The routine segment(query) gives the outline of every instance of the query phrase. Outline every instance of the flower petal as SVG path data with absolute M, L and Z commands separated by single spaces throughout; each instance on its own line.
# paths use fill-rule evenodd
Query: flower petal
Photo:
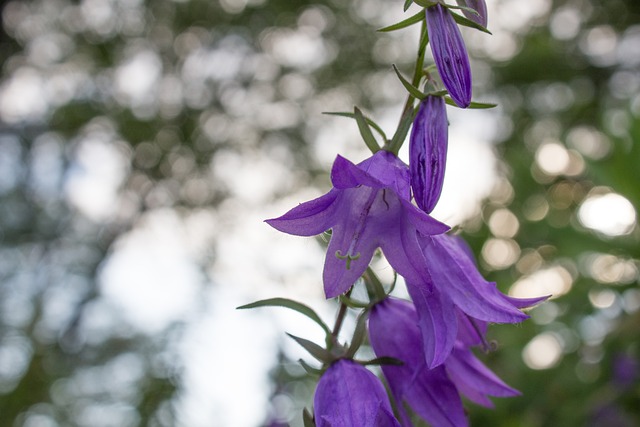
M 462 346 L 456 346 L 445 365 L 449 376 L 463 394 L 473 400 L 478 394 L 499 397 L 510 397 L 520 395 L 520 392 L 504 383 L 498 376 L 477 359 L 470 349 Z M 476 403 L 486 406 L 486 399 L 480 398 Z
M 426 294 L 420 289 L 409 283 L 407 285 L 409 292 L 416 307 L 419 319 L 419 327 L 421 332 L 424 349 L 425 358 L 428 368 L 433 368 L 442 364 L 450 354 L 452 350 L 456 339 L 458 327 L 455 307 L 450 298 L 445 293 L 439 292 L 435 286 L 430 294 Z
M 465 427 L 469 425 L 460 397 L 456 388 L 447 376 L 443 365 L 430 370 L 425 368 L 419 370 L 419 371 L 411 385 L 405 392 L 404 399 L 411 407 L 415 412 L 427 421 L 434 427 Z
M 361 168 L 350 161 L 339 155 L 338 155 L 333 165 L 331 173 L 331 180 L 334 187 L 341 190 L 352 188 L 362 185 L 374 188 L 384 188 L 386 185 Z
M 337 219 L 335 215 L 339 205 L 339 191 L 331 190 L 327 194 L 315 199 L 301 204 L 293 208 L 280 217 L 264 221 L 279 231 L 300 236 L 313 236 L 321 233 L 331 228 L 335 223 Z
M 472 317 L 482 320 L 499 323 L 517 323 L 529 317 L 513 306 L 497 288 L 495 284 L 485 281 L 469 258 L 449 236 L 445 235 L 426 236 L 422 241 L 425 256 L 430 262 L 430 271 L 435 284 L 442 292 L 446 292 L 461 310 Z
M 451 228 L 445 224 L 438 221 L 430 216 L 420 209 L 419 209 L 406 200 L 400 199 L 405 209 L 405 212 L 409 221 L 422 236 L 438 235 L 446 232 Z

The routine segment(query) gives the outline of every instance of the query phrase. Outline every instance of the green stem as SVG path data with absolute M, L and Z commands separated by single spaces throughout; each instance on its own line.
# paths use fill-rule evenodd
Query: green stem
M 429 42 L 429 40 L 425 20 L 422 20 L 419 46 L 412 82 L 413 87 L 418 87 L 423 76 L 423 72 L 426 48 Z M 408 94 L 403 110 L 397 132 L 401 130 L 406 116 L 413 113 L 413 105 L 416 98 L 412 95 Z M 397 155 L 404 142 L 406 135 L 406 130 L 404 134 L 399 136 L 396 134 L 385 148 L 387 150 Z

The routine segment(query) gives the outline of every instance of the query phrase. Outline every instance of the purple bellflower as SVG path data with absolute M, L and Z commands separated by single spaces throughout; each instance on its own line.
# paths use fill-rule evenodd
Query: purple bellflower
M 431 281 L 425 258 L 418 238 L 446 232 L 447 227 L 413 205 L 410 201 L 409 168 L 392 153 L 382 150 L 357 165 L 340 156 L 336 158 L 331 173 L 331 179 L 334 187 L 325 195 L 297 206 L 278 218 L 267 220 L 268 224 L 280 231 L 294 235 L 313 236 L 332 229 L 323 275 L 325 293 L 327 298 L 335 297 L 347 291 L 364 272 L 369 264 L 376 249 L 380 247 L 392 267 L 408 281 L 424 288 L 423 292 L 428 295 Z
M 498 290 L 495 283 L 487 282 L 479 272 L 463 241 L 460 238 L 444 235 L 420 237 L 421 246 L 428 263 L 428 268 L 433 281 L 431 293 L 424 292 L 425 286 L 416 286 L 407 279 L 408 289 L 419 315 L 419 322 L 422 333 L 427 364 L 432 368 L 443 363 L 452 351 L 458 334 L 459 324 L 456 308 L 477 321 L 500 323 L 517 323 L 529 318 L 520 309 L 544 300 L 547 297 L 523 300 L 507 297 Z
M 454 19 L 446 7 L 439 3 L 426 9 L 426 15 L 427 29 L 435 64 L 442 79 L 443 84 L 456 104 L 462 108 L 468 107 L 471 101 L 472 92 L 470 64 L 465 45 L 460 31 Z
M 420 332 L 417 325 L 417 314 L 410 302 L 392 298 L 388 298 L 374 306 L 369 317 L 369 336 L 372 347 L 376 355 L 380 357 L 386 356 L 402 360 L 403 366 L 382 365 L 382 371 L 388 383 L 402 422 L 403 426 L 412 426 L 410 419 L 404 408 L 404 403 L 408 404 L 412 410 L 435 427 L 460 427 L 468 425 L 461 399 L 454 385 L 449 379 L 443 365 L 430 370 L 426 364 Z
M 382 369 L 398 407 L 400 418 L 405 426 L 412 425 L 403 407 L 403 403 L 407 403 L 413 411 L 426 420 L 434 427 L 462 427 L 468 425 L 460 396 L 460 392 L 474 402 L 492 408 L 492 403 L 488 396 L 505 397 L 520 395 L 518 391 L 508 386 L 474 356 L 464 339 L 457 340 L 454 349 L 443 365 L 431 369 L 427 366 L 423 350 L 422 335 L 416 323 L 418 317 L 413 305 L 409 302 L 393 298 L 387 298 L 372 309 L 369 319 L 369 331 L 371 344 L 377 356 L 387 356 L 397 358 L 405 363 L 399 366 L 383 365 Z
M 314 404 L 315 422 L 317 427 L 400 427 L 399 423 L 395 418 L 386 391 L 378 378 L 364 367 L 349 359 L 340 359 L 331 365 L 323 375 L 318 383 L 314 397 Z
M 414 120 L 410 138 L 409 154 L 410 176 L 410 181 L 416 203 L 425 212 L 430 213 L 435 206 L 441 194 L 444 177 L 448 142 L 448 125 L 445 102 L 442 97 L 434 96 L 429 96 L 421 102 L 417 115 Z
M 486 28 L 487 27 L 488 19 L 487 8 L 485 0 L 457 0 L 457 5 L 470 8 L 477 12 L 477 14 L 468 11 L 463 9 L 462 11 L 465 16 L 469 19 L 477 23 Z

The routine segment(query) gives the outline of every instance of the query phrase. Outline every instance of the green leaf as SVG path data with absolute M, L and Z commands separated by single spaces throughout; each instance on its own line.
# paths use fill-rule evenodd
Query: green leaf
M 360 361 L 359 363 L 365 366 L 370 365 L 388 365 L 399 366 L 404 365 L 404 362 L 396 358 L 383 356 L 383 357 L 376 358 L 368 361 Z
M 315 343 L 309 340 L 295 336 L 291 334 L 287 333 L 288 336 L 293 339 L 306 350 L 314 357 L 323 363 L 327 363 L 334 359 L 332 355 L 329 351 Z
M 393 68 L 397 75 L 403 85 L 413 97 L 421 100 L 425 98 L 426 97 L 424 93 L 414 86 L 409 81 L 405 79 L 394 64 Z
M 236 309 L 247 309 L 261 307 L 284 307 L 299 312 L 315 322 L 324 330 L 327 335 L 331 334 L 330 328 L 325 324 L 314 310 L 308 306 L 299 302 L 285 298 L 271 298 L 238 307 Z
M 345 355 L 346 358 L 352 358 L 360 347 L 364 341 L 366 333 L 366 322 L 368 317 L 369 311 L 367 310 L 363 310 L 358 317 L 354 331 L 353 337 L 349 347 Z
M 404 112 L 397 129 L 392 139 L 389 144 L 389 150 L 397 155 L 400 147 L 404 141 L 409 130 L 412 124 L 415 114 L 415 108 L 407 108 Z
M 424 11 L 421 11 L 404 20 L 390 26 L 385 27 L 377 30 L 377 31 L 382 32 L 389 32 L 405 28 L 420 22 L 425 19 Z
M 452 11 L 450 11 L 451 14 L 456 22 L 460 25 L 466 26 L 468 27 L 477 29 L 488 34 L 492 34 L 488 29 L 481 25 L 467 18 Z
M 467 109 L 488 109 L 493 108 L 497 106 L 497 104 L 489 103 L 471 102 Z M 445 100 L 446 104 L 456 107 L 458 107 L 456 103 L 449 97 L 445 97 Z
M 405 0 L 405 3 L 403 8 L 404 12 L 406 12 L 413 2 L 413 0 Z
M 367 121 L 361 111 L 356 107 L 354 107 L 354 116 L 358 126 L 361 135 L 365 143 L 372 153 L 375 153 L 380 150 L 380 146 L 373 135 Z
M 302 419 L 303 417 L 303 423 L 304 427 L 316 427 L 313 417 L 307 409 L 308 408 L 304 408 L 303 410 L 303 414 Z
M 371 119 L 365 116 L 364 117 L 366 121 L 369 126 L 370 126 L 380 134 L 386 143 L 387 138 L 385 133 L 380 126 Z M 330 115 L 340 116 L 342 117 L 355 118 L 355 114 L 350 112 L 323 112 L 323 114 Z

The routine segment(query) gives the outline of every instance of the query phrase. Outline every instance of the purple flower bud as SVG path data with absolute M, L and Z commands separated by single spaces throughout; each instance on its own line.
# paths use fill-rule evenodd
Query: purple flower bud
M 445 103 L 443 97 L 429 96 L 420 104 L 419 110 L 414 120 L 410 140 L 409 154 L 410 158 L 410 182 L 417 205 L 426 213 L 430 213 L 435 206 L 441 194 L 444 177 L 448 142 L 448 126 Z
M 487 8 L 485 0 L 457 0 L 457 4 L 460 6 L 467 7 L 475 10 L 477 14 L 472 13 L 462 9 L 463 14 L 469 19 L 481 25 L 486 28 L 488 20 Z
M 362 366 L 348 359 L 340 359 L 332 364 L 322 376 L 317 386 L 314 398 L 314 404 L 315 422 L 317 427 L 400 427 L 399 423 L 395 418 L 386 392 L 380 380 L 372 373 Z
M 431 48 L 436 66 L 444 84 L 454 102 L 461 108 L 467 108 L 471 101 L 472 91 L 470 66 L 467 51 L 459 29 L 454 19 L 447 9 L 440 4 L 426 8 L 426 19 Z

